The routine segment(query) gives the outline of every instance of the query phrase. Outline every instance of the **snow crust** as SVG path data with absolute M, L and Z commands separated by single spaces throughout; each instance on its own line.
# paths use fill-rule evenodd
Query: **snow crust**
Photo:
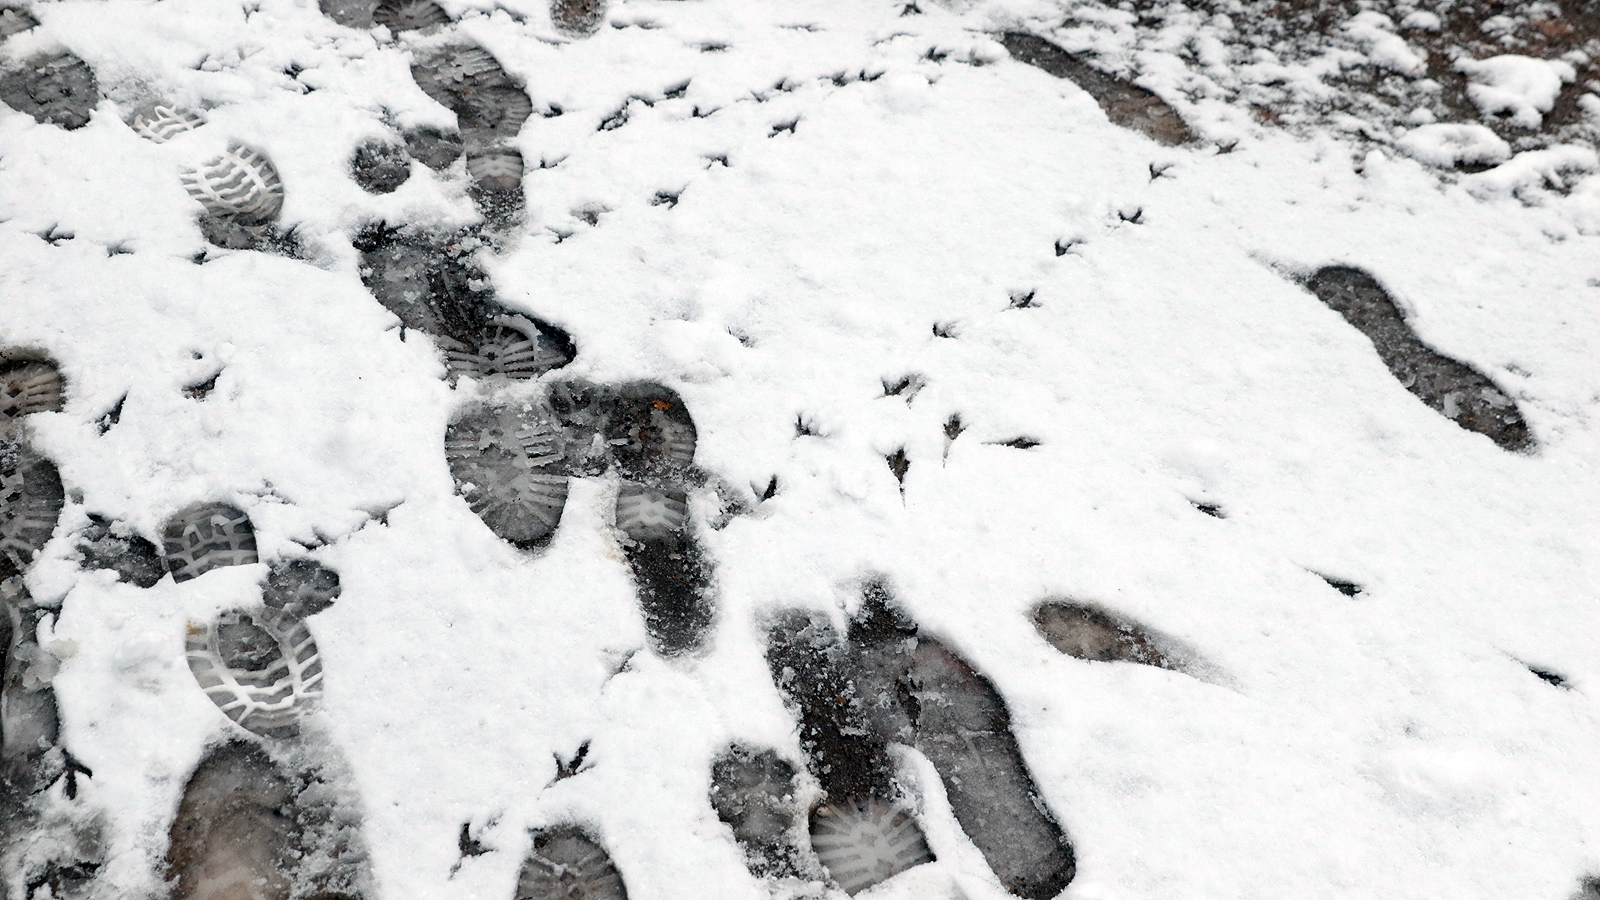
M 738 490 L 752 511 L 713 531 L 714 497 L 689 496 L 717 578 L 718 619 L 706 656 L 668 663 L 650 653 L 611 515 L 617 482 L 575 479 L 551 546 L 535 556 L 498 540 L 455 491 L 442 445 L 451 416 L 505 388 L 446 380 L 443 357 L 365 292 L 350 239 L 376 220 L 455 229 L 476 218 L 460 183 L 418 167 L 392 194 L 368 195 L 347 174 L 356 147 L 405 127 L 452 122 L 410 79 L 408 55 L 444 37 L 353 31 L 295 0 L 68 0 L 36 8 L 41 34 L 88 60 L 108 95 L 86 127 L 70 132 L 0 109 L 0 342 L 42 348 L 63 364 L 66 410 L 32 417 L 34 445 L 58 464 L 70 499 L 55 536 L 26 576 L 33 595 L 62 607 L 40 638 L 56 656 L 66 745 L 95 772 L 79 795 L 108 817 L 107 881 L 118 897 L 157 897 L 164 836 L 206 743 L 235 733 L 184 664 L 184 623 L 257 602 L 269 560 L 310 556 L 340 573 L 343 597 L 307 622 L 324 664 L 323 731 L 349 762 L 379 898 L 510 898 L 535 828 L 578 823 L 601 837 L 635 898 L 769 897 L 706 798 L 712 761 L 731 740 L 800 752 L 761 653 L 765 616 L 798 606 L 843 619 L 863 575 L 884 572 L 921 628 L 972 661 L 1003 693 L 1034 780 L 1076 845 L 1080 873 L 1064 898 L 1565 897 L 1600 866 L 1600 547 L 1600 190 L 1592 150 L 1554 148 L 1448 184 L 1424 166 L 1501 157 L 1471 126 L 1421 126 L 1399 141 L 1415 160 L 1267 130 L 1205 97 L 1181 109 L 1208 144 L 1173 150 L 1113 126 L 1083 90 L 1007 59 L 987 30 L 1057 7 L 824 2 L 619 2 L 593 37 L 569 41 L 532 0 L 456 0 L 457 26 L 524 80 L 537 112 L 515 141 L 528 163 L 526 221 L 487 266 L 501 302 L 571 331 L 579 356 L 555 378 L 655 379 L 681 392 L 699 427 L 698 463 Z M 1541 449 L 1513 455 L 1439 417 L 1392 379 L 1367 340 L 1292 280 L 1331 262 L 1366 267 L 1393 291 L 1424 342 L 1487 373 L 1522 407 Z M 195 502 L 231 502 L 252 516 L 262 561 L 144 590 L 76 565 L 72 534 L 102 514 L 159 543 L 162 522 Z M 309 260 L 209 247 L 179 173 L 215 159 L 233 141 L 263 150 L 280 170 L 284 227 L 296 226 Z M 1033 629 L 1031 611 L 1045 597 L 1090 602 L 1173 636 L 1222 673 L 1205 682 L 1168 669 L 1063 656 Z M 874 898 L 1006 897 L 954 818 L 932 766 L 908 755 L 933 862 L 883 885 Z M 1500 56 L 1469 67 L 1483 109 L 1537 125 L 1563 78 L 1558 64 Z M 205 111 L 206 125 L 156 146 L 123 122 L 155 100 Z M 1314 95 L 1316 80 L 1265 57 L 1243 76 Z M 558 782 L 556 765 L 589 741 L 588 768 Z M 1374 21 L 1371 38 L 1398 66 L 1411 64 Z M 462 823 L 492 852 L 460 860 Z M 94 423 L 126 394 L 120 423 L 101 436 Z M 198 402 L 181 390 L 220 371 L 214 393 Z M 915 374 L 915 396 L 884 396 L 883 385 Z M 911 464 L 901 485 L 884 461 L 898 449 Z M 1362 585 L 1355 598 L 1331 588 L 1324 575 Z M 1158 53 L 1145 77 L 1165 87 Z

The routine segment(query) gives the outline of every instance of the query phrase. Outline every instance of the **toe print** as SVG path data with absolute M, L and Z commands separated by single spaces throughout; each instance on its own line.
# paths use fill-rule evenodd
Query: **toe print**
M 574 826 L 563 826 L 539 830 L 534 835 L 532 848 L 519 874 L 514 900 L 627 900 L 627 892 L 620 874 L 603 847 L 581 829 Z
M 167 566 L 177 582 L 187 581 L 218 567 L 255 564 L 258 560 L 254 529 L 249 517 L 236 507 L 221 503 L 200 503 L 189 507 L 174 515 L 166 525 L 163 544 Z
M 813 811 L 810 826 L 812 848 L 834 882 L 847 893 L 854 895 L 911 868 L 935 860 L 920 829 L 906 812 L 883 800 L 867 797 L 823 804 Z
M 192 674 L 210 699 L 233 721 L 247 730 L 268 737 L 288 737 L 297 732 L 299 720 L 314 703 L 322 691 L 322 665 L 309 630 L 297 617 L 280 614 L 229 611 L 212 624 L 190 623 L 185 651 Z
M 63 404 L 63 384 L 58 366 L 48 358 L 16 350 L 0 351 L 0 429 L 29 415 L 40 412 L 59 411 Z
M 568 477 L 563 468 L 560 438 L 548 413 L 531 408 L 522 412 L 482 410 L 460 417 L 447 431 L 445 448 L 452 475 L 469 505 L 496 536 L 526 550 L 547 544 L 561 520 L 568 489 Z

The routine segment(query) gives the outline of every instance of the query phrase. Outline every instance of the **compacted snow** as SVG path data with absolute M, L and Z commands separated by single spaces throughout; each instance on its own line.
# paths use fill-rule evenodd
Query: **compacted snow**
M 1600 183 L 1592 144 L 1514 148 L 1481 123 L 1413 123 L 1410 140 L 1271 127 L 1224 99 L 1182 93 L 1178 57 L 1144 46 L 1138 84 L 1109 102 L 1006 51 L 1026 31 L 1082 52 L 1054 4 L 650 2 L 453 2 L 380 6 L 375 28 L 345 26 L 304 0 L 70 0 L 4 18 L 3 66 L 92 70 L 92 115 L 0 111 L 0 379 L 59 366 L 62 401 L 5 406 L 7 552 L 3 897 L 561 898 L 563 871 L 606 898 L 956 898 L 1303 898 L 1571 897 L 1600 867 Z M 1463 66 L 1479 106 L 1536 124 L 1575 66 L 1507 54 Z M 411 253 L 468 301 L 402 313 L 409 287 L 377 253 Z M 1417 68 L 1381 15 L 1341 33 L 1395 71 Z M 1181 114 L 1190 139 L 1155 140 L 1129 118 L 1157 108 Z M 278 873 L 252 884 L 185 874 L 205 858 Z M 219 668 L 293 672 L 282 696 Z M 834 861 L 875 827 L 890 842 L 880 855 Z M 55 504 L 60 520 L 36 534 L 19 515 Z M 234 815 L 224 795 L 294 818 Z M 459 62 L 473 43 L 500 69 Z M 228 547 L 198 566 L 187 548 Z

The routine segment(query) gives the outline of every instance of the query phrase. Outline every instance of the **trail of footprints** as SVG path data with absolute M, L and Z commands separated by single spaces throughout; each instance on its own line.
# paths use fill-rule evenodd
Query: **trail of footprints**
M 798 721 L 802 759 L 793 762 L 776 748 L 730 745 L 712 762 L 709 802 L 757 877 L 828 884 L 853 895 L 934 858 L 918 819 L 915 778 L 899 765 L 895 746 L 915 748 L 938 773 L 955 818 L 1007 891 L 1030 900 L 1054 897 L 1076 873 L 1073 845 L 1041 794 L 1012 735 L 1008 707 L 991 682 L 945 643 L 919 631 L 881 580 L 870 580 L 845 634 L 817 614 L 794 609 L 768 623 L 766 656 L 774 683 Z M 482 239 L 382 223 L 356 237 L 363 283 L 407 330 L 432 336 L 447 364 L 447 378 L 531 385 L 508 401 L 464 407 L 448 426 L 441 450 L 464 500 L 495 536 L 529 553 L 546 546 L 559 527 L 571 479 L 611 475 L 620 480 L 614 514 L 653 652 L 672 659 L 703 653 L 715 613 L 712 570 L 689 512 L 689 492 L 711 482 L 694 464 L 697 430 L 681 397 L 663 385 L 644 382 L 607 385 L 545 379 L 577 355 L 573 338 L 558 326 L 498 305 L 473 259 Z M 339 575 L 311 559 L 270 560 L 257 605 L 188 625 L 184 652 L 195 681 L 236 730 L 210 748 L 188 781 L 170 832 L 166 873 L 179 900 L 347 900 L 371 895 L 371 873 L 342 762 L 315 722 L 325 668 L 305 620 L 334 604 L 340 593 Z M 95 815 L 78 804 L 79 781 L 93 775 L 64 748 L 51 680 L 55 661 L 38 643 L 39 623 L 56 612 L 30 598 L 21 575 L 53 535 L 66 498 L 59 473 L 29 442 L 26 417 L 62 409 L 64 388 L 58 367 L 42 352 L 0 349 L 0 785 L 0 896 L 65 898 L 82 894 L 103 862 Z M 510 223 L 521 206 L 522 157 L 508 144 L 533 112 L 528 96 L 481 46 L 458 42 L 419 56 L 411 70 L 420 88 L 458 116 L 459 131 L 424 128 L 357 148 L 350 173 L 365 190 L 386 194 L 410 177 L 410 158 L 442 171 L 464 155 L 478 206 L 490 222 Z M 1535 446 L 1516 405 L 1484 375 L 1423 345 L 1377 280 L 1358 268 L 1331 265 L 1299 280 L 1368 338 L 1401 384 L 1439 413 L 1511 451 Z M 249 516 L 227 503 L 200 502 L 174 514 L 156 543 L 99 515 L 75 539 L 81 563 L 142 588 L 260 561 Z M 183 175 L 184 187 L 202 204 L 201 231 L 219 247 L 295 252 L 294 238 L 276 228 L 285 195 L 275 168 L 261 151 L 235 143 L 217 160 Z M 1034 622 L 1042 638 L 1066 655 L 1090 661 L 1135 663 L 1195 674 L 1202 665 L 1191 649 L 1112 612 L 1076 601 L 1052 600 L 1035 607 Z M 515 884 L 515 900 L 624 900 L 626 882 L 598 837 L 575 824 L 538 829 Z M 1016 58 L 1083 85 L 1118 123 L 1172 145 L 1195 137 L 1159 97 L 1105 75 L 1035 36 L 1007 33 L 1000 40 Z M 99 98 L 93 73 L 81 59 L 61 51 L 33 57 L 0 74 L 0 99 L 44 123 L 80 128 Z M 321 10 L 343 25 L 403 31 L 446 27 L 451 20 L 432 0 L 322 0 Z M 129 127 L 157 143 L 205 124 L 203 115 L 158 103 L 136 112 Z M 573 37 L 593 32 L 605 11 L 597 0 L 553 0 L 552 20 Z M 38 26 L 25 9 L 0 8 L 0 40 Z M 923 380 L 910 375 L 883 388 L 911 403 Z M 910 463 L 902 450 L 885 458 L 902 486 Z M 946 451 L 967 427 L 954 415 L 945 427 Z M 1039 442 L 1019 437 L 1004 444 L 1028 449 Z

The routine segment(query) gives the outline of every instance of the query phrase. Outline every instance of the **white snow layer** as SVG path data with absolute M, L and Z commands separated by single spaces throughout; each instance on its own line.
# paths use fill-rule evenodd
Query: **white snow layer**
M 1511 155 L 1510 145 L 1485 126 L 1474 124 L 1437 123 L 1420 126 L 1407 132 L 1397 142 L 1397 146 L 1408 155 L 1425 163 L 1444 168 L 1453 168 L 1460 164 L 1479 165 L 1493 165 L 1505 162 Z
M 1457 69 L 1467 75 L 1470 82 L 1467 89 L 1468 96 L 1484 116 L 1504 116 L 1520 127 L 1532 129 L 1539 127 L 1544 114 L 1551 110 L 1563 83 L 1572 81 L 1576 74 L 1571 64 L 1560 60 L 1546 60 L 1516 55 L 1502 55 L 1480 60 L 1462 59 L 1457 62 Z
M 254 599 L 262 565 L 141 590 L 75 567 L 70 536 L 90 512 L 127 520 L 151 538 L 170 513 L 195 500 L 228 500 L 251 513 L 264 559 L 314 553 L 343 576 L 343 599 L 308 622 L 325 656 L 325 728 L 354 771 L 381 898 L 509 898 L 531 826 L 581 820 L 602 837 L 637 900 L 767 897 L 706 800 L 710 758 L 735 737 L 797 754 L 795 730 L 762 661 L 762 618 L 780 607 L 853 607 L 855 578 L 882 571 L 923 628 L 969 657 L 1004 692 L 1032 773 L 1080 855 L 1070 898 L 1563 897 L 1600 864 L 1600 570 L 1599 194 L 1592 176 L 1565 200 L 1445 186 L 1417 162 L 1371 155 L 1356 171 L 1348 145 L 1252 130 L 1230 151 L 1164 148 L 1116 126 L 1075 86 L 1003 57 L 981 8 L 900 16 L 904 2 L 625 2 L 592 39 L 562 40 L 533 0 L 447 4 L 555 118 L 533 117 L 521 133 L 529 210 L 513 247 L 487 262 L 501 302 L 559 323 L 577 338 L 578 360 L 549 378 L 658 378 L 682 392 L 700 428 L 699 464 L 734 483 L 782 490 L 707 539 L 720 612 L 710 654 L 675 664 L 651 656 L 608 514 L 612 482 L 577 483 L 552 547 L 532 556 L 496 540 L 454 491 L 440 444 L 447 419 L 482 388 L 449 389 L 430 341 L 402 331 L 359 282 L 350 236 L 377 219 L 452 227 L 474 215 L 460 188 L 419 167 L 393 195 L 369 197 L 346 174 L 352 148 L 396 124 L 450 121 L 407 74 L 408 46 L 337 26 L 303 1 L 68 2 L 37 7 L 45 31 L 93 64 L 109 99 L 81 131 L 0 118 L 0 340 L 48 349 L 71 384 L 66 411 L 34 417 L 35 442 L 58 463 L 71 500 L 53 542 L 27 576 L 35 596 L 64 601 L 53 631 L 67 746 L 95 772 L 81 796 L 110 815 L 112 881 L 128 898 L 152 893 L 178 793 L 205 745 L 231 728 L 183 665 L 184 623 Z M 1368 268 L 1393 291 L 1425 342 L 1488 373 L 1524 410 L 1540 449 L 1511 455 L 1426 408 L 1388 374 L 1369 341 L 1284 275 L 1338 261 Z M 311 262 L 206 247 L 177 173 L 237 139 L 271 155 Z M 1027 611 L 1048 596 L 1094 601 L 1185 641 L 1230 678 L 1227 688 L 1151 667 L 1065 658 L 1034 633 Z M 938 862 L 887 884 L 877 897 L 1004 897 L 923 767 L 924 814 Z M 1482 101 L 1536 123 L 1561 78 L 1551 64 L 1500 56 L 1473 69 Z M 209 125 L 160 147 L 138 138 L 122 119 L 154 98 L 207 108 Z M 587 739 L 594 768 L 554 784 L 555 762 Z M 466 821 L 495 852 L 457 863 L 457 832 Z M 927 383 L 913 399 L 883 396 L 883 383 L 915 372 Z M 902 494 L 883 458 L 902 447 L 911 463 Z M 221 369 L 214 394 L 197 403 L 179 389 Z M 121 423 L 101 437 L 92 423 L 126 393 Z M 956 413 L 967 428 L 945 455 L 944 424 Z M 1527 665 L 1562 673 L 1568 690 L 1540 681 Z M 1347 598 L 1314 572 L 1362 584 Z M 596 126 L 626 106 L 623 128 Z

